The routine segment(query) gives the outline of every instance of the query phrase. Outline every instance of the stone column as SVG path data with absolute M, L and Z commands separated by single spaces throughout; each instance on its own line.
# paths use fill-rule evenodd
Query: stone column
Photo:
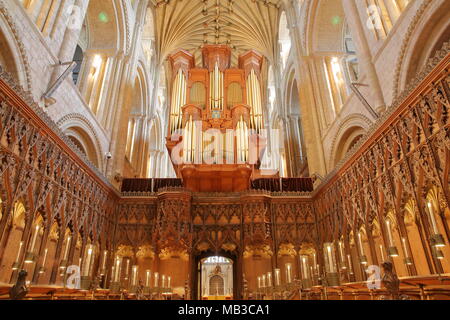
M 372 61 L 372 57 L 371 53 L 361 20 L 355 0 L 343 0 L 343 7 L 348 19 L 348 23 L 358 49 L 357 54 L 360 62 L 364 69 L 371 92 L 373 92 L 373 102 L 374 108 L 380 115 L 386 108 L 383 94 L 375 67 Z
M 106 130 L 110 131 L 112 126 L 112 121 L 113 121 L 116 110 L 114 110 L 114 106 L 116 106 L 116 102 L 119 91 L 120 82 L 123 75 L 122 74 L 124 66 L 124 56 L 123 52 L 118 52 L 113 59 L 110 75 L 108 75 L 111 79 L 110 85 L 108 87 L 108 93 L 105 102 L 105 110 L 103 118 L 102 123 Z
M 295 137 L 295 141 L 298 143 L 293 145 L 296 146 L 294 145 L 298 146 L 294 148 L 294 153 L 295 151 L 294 157 L 296 164 L 295 166 L 296 170 L 295 174 L 298 175 L 299 173 L 300 166 L 302 163 L 302 142 L 299 125 L 299 116 L 297 115 L 293 115 L 289 116 Z
M 150 150 L 149 153 L 148 161 L 150 161 L 149 170 L 148 174 L 149 178 L 154 178 L 155 176 L 154 167 L 155 169 L 155 157 L 156 151 L 152 150 Z
M 68 62 L 72 61 L 82 27 L 85 16 L 88 8 L 89 0 L 75 0 L 73 4 L 73 11 L 68 10 L 66 11 L 72 15 L 67 17 L 68 21 L 64 35 L 59 52 L 58 56 L 59 62 Z M 55 67 L 51 76 L 49 85 L 51 85 L 64 71 L 68 66 L 58 66 L 60 67 Z
M 130 90 L 132 86 L 130 82 L 131 56 L 125 56 L 123 63 L 123 69 L 121 73 L 121 78 L 116 89 L 118 96 L 113 100 L 117 109 L 116 113 L 112 116 L 113 118 L 111 122 L 111 152 L 115 157 L 108 163 L 107 177 L 112 178 L 117 172 L 121 174 L 123 170 L 124 157 L 119 157 L 118 155 L 124 154 L 126 143 L 126 135 L 128 123 L 128 118 L 130 107 L 128 100 L 130 94 Z
M 88 78 L 89 80 L 90 71 L 92 64 L 94 60 L 95 54 L 90 52 L 86 52 L 78 81 L 79 90 L 81 95 L 84 99 L 86 101 L 86 105 L 88 103 L 87 94 L 89 83 Z

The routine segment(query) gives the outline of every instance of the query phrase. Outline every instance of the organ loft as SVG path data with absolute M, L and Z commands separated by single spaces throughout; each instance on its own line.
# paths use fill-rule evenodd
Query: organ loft
M 55 1 L 0 0 L 0 300 L 448 300 L 450 296 L 450 37 L 450 1 L 440 0 L 232 0 L 89 0 Z
M 261 135 L 264 128 L 260 77 L 262 56 L 255 51 L 251 51 L 239 56 L 239 66 L 231 68 L 231 49 L 225 45 L 205 45 L 202 50 L 203 67 L 196 67 L 194 58 L 190 53 L 183 50 L 177 52 L 169 57 L 174 77 L 170 110 L 169 131 L 166 144 L 177 175 L 182 179 L 186 188 L 195 191 L 229 191 L 243 191 L 248 189 L 250 178 L 257 178 L 266 139 Z

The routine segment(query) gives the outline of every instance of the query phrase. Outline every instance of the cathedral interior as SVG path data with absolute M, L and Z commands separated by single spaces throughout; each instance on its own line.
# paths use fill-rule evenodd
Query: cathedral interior
M 450 300 L 450 0 L 0 0 L 0 299 L 73 300 Z

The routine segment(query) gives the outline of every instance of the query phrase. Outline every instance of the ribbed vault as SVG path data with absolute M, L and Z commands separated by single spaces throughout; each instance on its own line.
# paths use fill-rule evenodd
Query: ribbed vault
M 232 62 L 236 63 L 238 55 L 250 49 L 256 50 L 273 62 L 275 44 L 277 37 L 279 10 L 281 0 L 152 0 L 153 4 L 156 8 L 156 39 L 161 62 L 173 51 L 181 48 L 191 51 L 199 60 L 200 56 L 200 48 L 205 44 L 228 44 L 234 49 Z

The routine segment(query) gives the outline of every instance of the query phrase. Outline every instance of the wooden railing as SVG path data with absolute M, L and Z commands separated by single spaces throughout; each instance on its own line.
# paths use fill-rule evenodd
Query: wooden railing
M 167 291 L 158 291 L 157 289 L 153 289 L 149 292 L 138 295 L 126 290 L 122 290 L 118 292 L 107 289 L 85 290 L 72 289 L 55 286 L 32 286 L 27 289 L 29 290 L 24 300 L 168 300 L 177 299 L 177 296 L 170 294 L 161 293 Z M 0 300 L 10 300 L 9 291 L 12 285 L 0 285 Z
M 392 300 L 391 294 L 380 282 L 378 289 L 373 289 L 374 282 L 356 282 L 354 283 L 347 283 L 332 287 L 319 285 L 304 289 L 298 284 L 293 284 L 276 287 L 263 288 L 252 294 L 254 299 L 275 300 Z M 398 295 L 398 299 L 405 300 L 450 300 L 450 275 L 431 275 L 422 277 L 408 277 L 400 278 L 400 289 Z

